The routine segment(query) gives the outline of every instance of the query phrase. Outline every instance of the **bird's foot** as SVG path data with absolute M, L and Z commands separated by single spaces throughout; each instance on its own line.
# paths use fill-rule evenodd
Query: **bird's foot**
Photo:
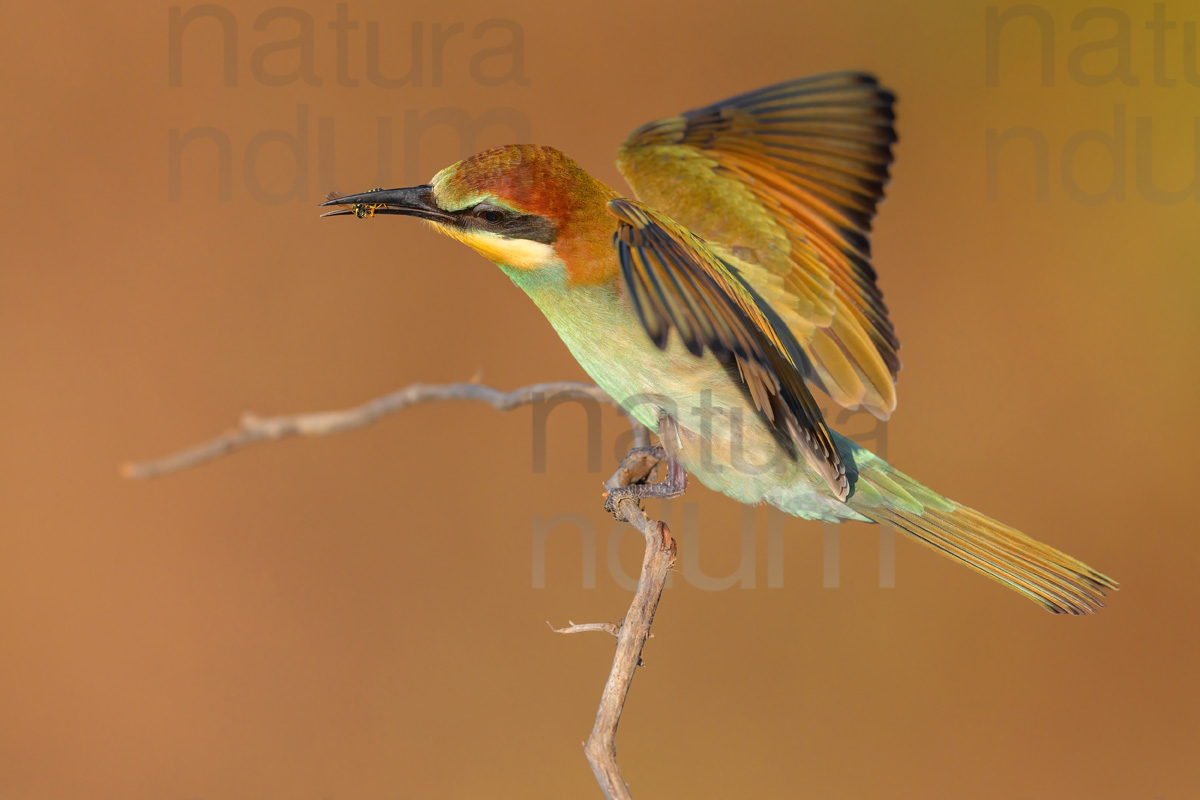
M 640 502 L 645 499 L 671 499 L 682 495 L 686 491 L 687 475 L 681 464 L 669 457 L 661 447 L 634 448 L 626 458 L 624 464 L 640 459 L 651 460 L 656 463 L 644 472 L 643 476 L 630 485 L 616 486 L 608 489 L 604 508 L 619 519 L 624 519 L 619 510 L 620 501 L 627 498 Z M 646 483 L 657 464 L 663 461 L 667 462 L 667 474 L 665 480 L 659 483 Z

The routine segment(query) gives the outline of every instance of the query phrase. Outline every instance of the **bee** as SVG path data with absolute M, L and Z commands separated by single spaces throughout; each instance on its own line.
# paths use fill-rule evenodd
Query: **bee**
M 385 204 L 368 204 L 359 202 L 352 204 L 340 204 L 347 211 L 354 214 L 358 219 L 366 219 L 374 216 L 375 212 L 381 209 L 385 208 Z M 337 200 L 341 195 L 335 191 L 331 191 L 326 194 L 326 199 L 330 201 Z M 379 187 L 370 191 L 378 191 L 383 187 Z

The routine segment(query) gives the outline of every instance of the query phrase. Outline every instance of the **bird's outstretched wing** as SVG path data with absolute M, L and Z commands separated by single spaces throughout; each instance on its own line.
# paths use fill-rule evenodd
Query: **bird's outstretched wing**
M 698 356 L 708 350 L 725 363 L 735 364 L 749 396 L 793 454 L 801 454 L 823 477 L 840 500 L 849 494 L 845 467 L 803 376 L 810 368 L 802 350 L 774 311 L 744 282 L 735 269 L 726 264 L 689 231 L 638 201 L 614 198 L 607 207 L 619 222 L 614 239 L 623 279 L 639 319 L 658 348 L 666 348 L 670 329 L 674 328 L 689 351 Z
M 695 232 L 726 260 L 738 267 L 746 281 L 776 309 L 813 361 L 818 382 L 843 407 L 863 406 L 882 419 L 894 409 L 898 343 L 871 266 L 868 235 L 892 162 L 894 96 L 864 73 L 837 73 L 786 82 L 645 125 L 633 133 L 619 149 L 617 165 L 638 198 Z

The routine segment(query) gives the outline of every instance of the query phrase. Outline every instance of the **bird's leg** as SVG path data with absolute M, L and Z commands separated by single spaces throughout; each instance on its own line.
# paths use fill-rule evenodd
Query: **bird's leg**
M 627 468 L 631 465 L 639 461 L 646 461 L 650 462 L 649 469 L 651 474 L 659 463 L 666 461 L 668 458 L 666 451 L 662 446 L 650 446 L 632 447 L 628 452 L 622 461 L 622 467 Z

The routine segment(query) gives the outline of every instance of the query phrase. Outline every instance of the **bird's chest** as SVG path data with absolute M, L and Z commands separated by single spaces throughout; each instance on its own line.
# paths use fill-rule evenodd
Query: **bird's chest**
M 568 348 L 594 381 L 638 420 L 657 434 L 663 416 L 676 421 L 674 441 L 663 441 L 685 468 L 713 488 L 747 502 L 762 501 L 765 488 L 773 479 L 794 478 L 796 461 L 783 449 L 733 373 L 709 353 L 697 358 L 686 350 L 675 335 L 664 350 L 654 345 L 624 297 L 613 290 L 589 289 L 574 290 L 569 297 L 553 299 L 532 294 Z
M 598 385 L 643 423 L 658 433 L 658 420 L 666 414 L 685 424 L 694 423 L 698 426 L 700 416 L 746 405 L 744 394 L 732 380 L 726 368 L 709 354 L 698 358 L 685 350 L 674 335 L 665 349 L 659 349 L 649 337 L 624 297 L 612 289 L 577 289 L 563 302 L 539 304 L 554 328 L 576 359 Z
M 779 442 L 735 375 L 709 353 L 696 358 L 682 346 L 677 335 L 672 335 L 666 348 L 660 350 L 648 336 L 626 298 L 615 289 L 602 287 L 567 287 L 551 275 L 513 275 L 513 280 L 531 296 L 589 376 L 638 420 L 653 431 L 660 434 L 659 420 L 668 415 L 674 422 L 672 440 L 662 442 L 692 475 L 710 488 L 745 503 L 769 502 L 797 515 L 812 518 L 834 518 L 837 513 L 823 480 L 801 459 L 792 458 Z

